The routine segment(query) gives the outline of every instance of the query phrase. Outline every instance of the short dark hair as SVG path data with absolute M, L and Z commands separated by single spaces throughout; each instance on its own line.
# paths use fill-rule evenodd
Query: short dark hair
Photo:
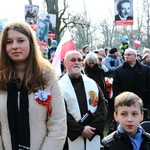
M 135 104 L 139 105 L 141 112 L 143 112 L 142 107 L 143 109 L 143 102 L 141 98 L 139 96 L 132 92 L 122 92 L 122 93 L 118 95 L 115 99 L 114 108 L 115 108 L 115 112 L 118 113 L 118 107 L 121 106 L 128 106 L 129 107 L 133 105 L 137 105 Z
M 46 18 L 50 18 L 49 14 L 48 16 L 47 14 Z

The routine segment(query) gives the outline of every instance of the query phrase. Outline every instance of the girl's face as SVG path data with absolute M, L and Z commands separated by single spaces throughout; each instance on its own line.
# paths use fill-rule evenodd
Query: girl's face
M 116 121 L 120 123 L 121 127 L 126 131 L 126 133 L 132 137 L 134 137 L 137 132 L 138 127 L 140 123 L 143 119 L 143 113 L 141 113 L 140 106 L 138 105 L 131 105 L 133 106 L 128 107 L 130 106 L 120 106 L 118 107 L 118 111 L 117 115 L 116 113 L 114 113 L 114 117 Z
M 26 35 L 23 34 L 17 31 L 13 30 L 9 30 L 8 33 L 6 44 L 6 51 L 9 58 L 15 63 L 21 63 L 26 62 L 28 56 L 30 51 L 30 46 L 29 41 Z

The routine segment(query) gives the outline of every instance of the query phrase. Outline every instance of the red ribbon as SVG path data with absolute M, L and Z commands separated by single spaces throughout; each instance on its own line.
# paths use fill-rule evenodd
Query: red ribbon
M 50 95 L 48 95 L 48 97 L 46 101 L 43 101 L 38 98 L 36 98 L 36 101 L 41 105 L 45 106 L 46 107 L 48 111 L 48 112 L 49 117 L 52 111 L 52 109 L 51 104 L 49 107 L 49 104 L 51 100 L 52 96 Z

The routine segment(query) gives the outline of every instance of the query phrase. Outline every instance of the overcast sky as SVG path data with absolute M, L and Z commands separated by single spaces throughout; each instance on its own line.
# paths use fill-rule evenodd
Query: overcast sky
M 24 5 L 27 4 L 28 4 L 28 0 L 5 0 L 1 3 L 0 8 L 0 18 L 11 17 L 22 17 L 24 14 Z M 101 15 L 107 14 L 108 10 L 108 4 L 113 10 L 113 0 L 104 0 L 101 5 L 99 0 L 86 0 L 86 5 L 89 12 L 92 16 L 97 16 L 94 14 Z M 79 11 L 83 10 L 83 1 L 81 0 L 69 0 L 70 6 L 71 4 L 71 9 L 74 11 L 81 12 Z M 40 4 L 42 0 L 33 0 L 35 1 L 34 5 Z M 63 0 L 59 0 L 60 2 Z M 99 13 L 100 12 L 102 13 Z M 100 14 L 97 14 L 98 13 Z
M 1 19 L 8 18 L 14 18 L 12 17 L 19 18 L 24 18 L 25 11 L 24 6 L 27 5 L 28 5 L 28 0 L 5 0 L 1 2 L 0 9 L 0 17 Z M 34 0 L 32 0 L 37 2 L 33 4 L 38 5 L 39 5 L 41 0 Z
M 99 18 L 108 18 L 108 20 L 111 16 L 110 14 L 114 15 L 114 0 L 84 0 L 86 3 L 86 8 L 88 11 L 88 15 L 94 20 L 98 19 Z M 15 17 L 16 18 L 20 18 L 24 19 L 24 5 L 27 4 L 28 4 L 28 0 L 5 0 L 1 3 L 0 8 L 0 19 L 11 18 Z M 68 0 L 70 5 L 71 5 L 71 11 L 75 11 L 80 12 L 83 10 L 83 0 Z M 40 5 L 42 4 L 42 0 L 33 0 L 33 4 L 36 5 Z M 59 2 L 62 2 L 64 0 L 59 0 Z M 138 0 L 138 2 L 142 1 L 143 0 Z M 137 1 L 135 0 L 134 0 L 134 2 Z M 117 1 L 119 0 L 115 0 Z M 135 3 L 133 4 L 135 5 Z M 133 6 L 135 7 L 137 6 Z

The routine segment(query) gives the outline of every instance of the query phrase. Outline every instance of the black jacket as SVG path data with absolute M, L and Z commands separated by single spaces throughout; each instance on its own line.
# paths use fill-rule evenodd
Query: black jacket
M 130 65 L 125 62 L 115 70 L 113 84 L 113 94 L 114 98 L 119 94 L 122 92 L 127 91 L 128 91 L 132 92 L 136 94 L 143 100 L 144 106 L 145 108 L 149 108 L 150 104 L 150 72 L 149 67 L 145 66 L 147 65 L 142 65 L 140 62 L 136 61 L 136 65 L 132 68 Z
M 48 49 L 48 59 L 52 58 L 51 57 L 51 55 L 50 57 L 51 53 L 56 52 L 57 47 L 51 47 L 51 45 Z
M 133 150 L 133 147 L 130 140 L 129 136 L 127 134 L 118 132 L 119 131 L 114 131 L 114 132 L 102 139 L 102 145 L 103 147 L 99 150 Z M 150 134 L 144 131 L 143 131 L 142 135 L 143 139 L 143 141 L 141 145 L 140 150 L 150 150 Z
M 120 19 L 119 14 L 115 16 L 115 21 L 121 21 L 121 17 Z M 128 20 L 133 20 L 133 17 L 132 16 L 128 16 L 127 19 Z
M 95 64 L 93 68 L 91 68 L 86 64 L 85 63 L 84 72 L 88 77 L 92 79 L 99 85 L 102 90 L 105 97 L 106 98 L 107 98 L 106 89 L 105 76 L 104 71 L 100 66 L 99 68 L 98 64 Z
M 102 91 L 99 87 L 99 92 L 98 99 L 99 97 L 98 106 L 94 114 L 94 116 L 88 124 L 90 126 L 96 128 L 95 135 L 100 135 L 102 140 L 103 136 L 103 134 L 105 123 L 105 121 L 107 117 L 107 113 L 106 102 Z M 78 100 L 80 111 L 82 116 L 82 118 L 87 111 L 88 113 L 88 110 L 85 90 L 84 87 L 83 79 L 81 78 L 70 78 L 72 84 L 74 88 Z M 74 117 L 68 112 L 67 113 L 67 123 L 68 131 L 67 135 L 71 141 L 73 141 L 81 135 L 82 135 L 82 131 L 84 130 L 85 126 L 86 125 L 81 125 L 77 122 L 76 121 Z M 66 140 L 63 150 L 69 150 L 68 145 L 68 140 Z M 66 104 L 66 111 L 67 109 L 67 102 Z

